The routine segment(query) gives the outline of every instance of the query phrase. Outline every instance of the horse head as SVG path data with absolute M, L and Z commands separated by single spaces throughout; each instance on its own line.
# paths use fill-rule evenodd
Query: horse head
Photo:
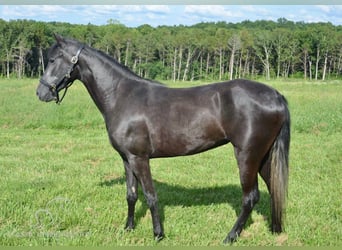
M 49 102 L 54 100 L 57 104 L 61 102 L 65 94 L 60 99 L 59 92 L 64 89 L 66 90 L 77 78 L 77 68 L 79 56 L 84 46 L 77 43 L 77 44 L 73 41 L 66 40 L 62 37 L 58 35 L 55 35 L 56 42 L 50 49 L 48 55 L 48 64 L 44 73 L 40 80 L 36 91 L 37 95 L 41 101 Z

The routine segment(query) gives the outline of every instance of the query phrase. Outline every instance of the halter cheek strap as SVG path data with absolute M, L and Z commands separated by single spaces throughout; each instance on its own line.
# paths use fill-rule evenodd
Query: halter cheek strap
M 75 56 L 72 56 L 71 61 L 72 64 L 69 69 L 65 75 L 65 78 L 69 79 L 72 76 L 70 76 L 74 69 L 78 61 L 79 57 L 80 54 L 84 47 L 85 46 L 81 46 L 78 50 Z

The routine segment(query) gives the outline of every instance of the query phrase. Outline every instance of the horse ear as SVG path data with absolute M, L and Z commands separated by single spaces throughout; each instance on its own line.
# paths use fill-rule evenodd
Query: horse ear
M 55 38 L 58 44 L 61 45 L 65 43 L 65 41 L 63 37 L 59 35 L 54 33 Z

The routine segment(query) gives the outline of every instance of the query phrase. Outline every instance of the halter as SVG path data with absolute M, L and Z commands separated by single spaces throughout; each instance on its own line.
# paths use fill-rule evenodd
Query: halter
M 71 64 L 66 73 L 56 81 L 50 84 L 46 82 L 47 81 L 41 79 L 40 82 L 42 84 L 46 86 L 52 91 L 56 93 L 56 104 L 60 104 L 64 98 L 68 89 L 73 83 L 73 81 L 71 81 L 64 87 L 63 88 L 64 83 L 68 81 L 71 77 L 71 73 L 72 73 L 78 61 L 80 53 L 84 49 L 84 45 L 82 45 L 78 50 L 75 56 L 72 56 L 71 61 L 70 59 Z M 61 98 L 59 96 L 59 91 L 64 88 L 65 90 Z M 63 87 L 60 89 L 58 88 Z

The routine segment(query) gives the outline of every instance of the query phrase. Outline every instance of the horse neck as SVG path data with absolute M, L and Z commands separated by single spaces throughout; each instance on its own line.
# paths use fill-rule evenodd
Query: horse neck
M 88 48 L 81 54 L 79 64 L 80 64 L 79 79 L 84 84 L 93 100 L 103 115 L 113 108 L 116 102 L 116 96 L 115 94 L 120 82 L 123 78 L 127 78 L 130 72 L 126 72 L 121 68 L 119 64 L 112 60 L 104 56 L 90 48 Z M 132 73 L 132 78 L 137 77 Z

